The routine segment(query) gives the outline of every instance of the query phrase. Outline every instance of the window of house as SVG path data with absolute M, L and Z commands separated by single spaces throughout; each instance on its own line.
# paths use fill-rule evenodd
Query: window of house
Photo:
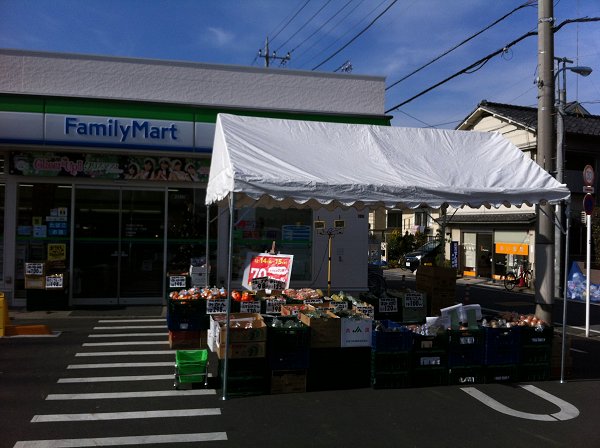
M 402 212 L 398 210 L 390 210 L 387 214 L 387 228 L 401 228 L 402 226 Z

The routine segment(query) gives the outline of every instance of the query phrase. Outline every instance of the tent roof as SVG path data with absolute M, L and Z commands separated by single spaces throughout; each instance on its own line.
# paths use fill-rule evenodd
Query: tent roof
M 206 200 L 207 204 L 221 201 L 235 191 L 235 206 L 334 208 L 338 206 L 361 208 L 367 207 L 414 208 L 425 206 L 437 208 L 447 205 L 455 207 L 466 205 L 470 207 L 554 203 L 570 197 L 569 190 L 502 136 L 494 133 L 331 123 L 249 117 L 218 114 Z

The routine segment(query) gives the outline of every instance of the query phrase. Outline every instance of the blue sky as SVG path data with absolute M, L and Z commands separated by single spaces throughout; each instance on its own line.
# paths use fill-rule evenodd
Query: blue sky
M 386 78 L 386 111 L 537 28 L 538 3 L 523 8 L 466 44 L 396 85 L 391 85 L 526 2 L 522 0 L 399 0 L 370 27 L 345 48 L 336 53 L 370 24 L 394 0 L 172 0 L 0 0 L 0 48 L 187 61 L 261 67 L 265 60 L 257 56 L 268 35 L 279 57 L 291 50 L 291 59 L 284 68 L 274 63 L 270 70 L 313 70 L 331 73 L 350 60 L 353 74 L 382 76 Z M 524 40 L 471 74 L 461 75 L 390 113 L 396 126 L 453 128 L 483 100 L 537 107 L 535 80 L 537 73 L 537 35 Z M 555 36 L 555 55 L 575 60 L 574 65 L 591 66 L 595 71 L 586 79 L 568 72 L 567 101 L 578 100 L 593 113 L 600 114 L 600 22 L 565 25 Z M 600 16 L 600 0 L 555 0 L 554 13 L 557 25 L 567 19 Z

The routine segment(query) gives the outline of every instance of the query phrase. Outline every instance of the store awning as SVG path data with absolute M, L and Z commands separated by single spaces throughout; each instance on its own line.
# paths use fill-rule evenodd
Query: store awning
M 570 197 L 570 191 L 499 133 L 329 123 L 249 117 L 218 114 L 206 200 L 206 205 L 218 202 L 235 192 L 235 207 L 251 206 L 273 208 L 304 207 L 332 209 L 336 207 L 405 208 L 454 206 L 489 207 L 530 205 L 541 203 L 557 203 Z

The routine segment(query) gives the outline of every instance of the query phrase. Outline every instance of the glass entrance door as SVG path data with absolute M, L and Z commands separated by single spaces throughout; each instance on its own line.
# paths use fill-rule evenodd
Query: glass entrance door
M 110 305 L 162 303 L 163 276 L 165 195 L 164 191 L 143 191 L 120 189 L 106 189 L 78 187 L 75 191 L 73 261 L 74 270 L 73 301 L 74 305 Z

